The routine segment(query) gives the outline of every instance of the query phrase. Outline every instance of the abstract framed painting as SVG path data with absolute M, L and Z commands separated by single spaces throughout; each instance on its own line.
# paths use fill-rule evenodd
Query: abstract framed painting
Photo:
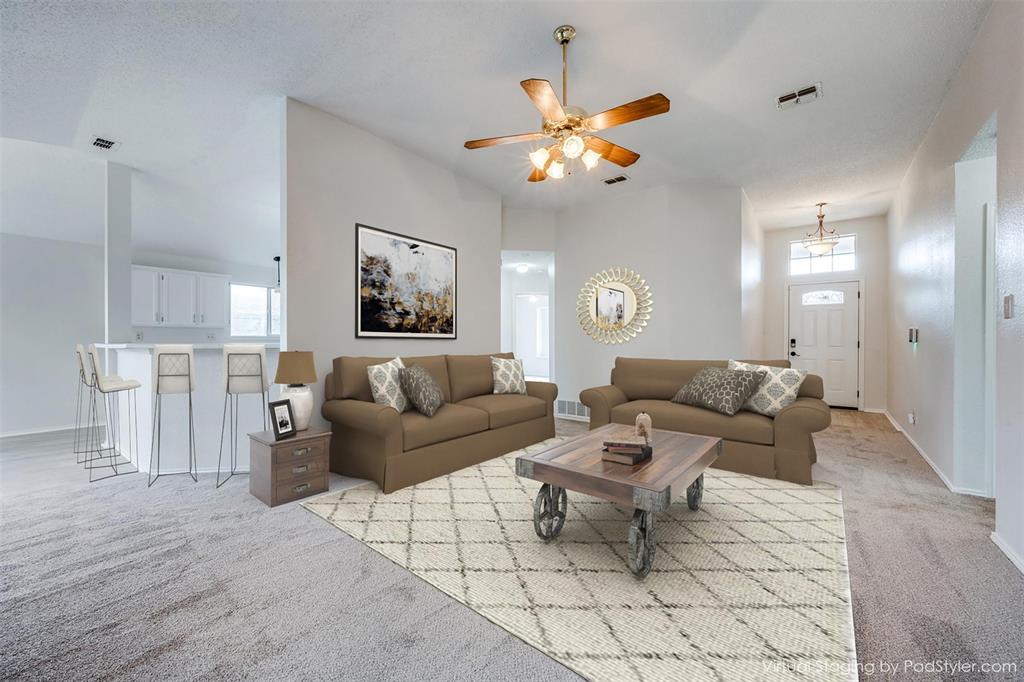
M 372 337 L 455 339 L 457 335 L 457 249 L 450 247 L 356 223 L 356 294 L 356 337 Z

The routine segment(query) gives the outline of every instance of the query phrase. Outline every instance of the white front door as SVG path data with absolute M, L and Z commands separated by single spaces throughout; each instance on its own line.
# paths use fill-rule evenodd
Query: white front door
M 791 285 L 789 297 L 789 337 L 788 350 L 792 366 L 821 376 L 824 383 L 824 400 L 831 406 L 858 407 L 859 380 L 859 285 L 856 281 L 839 283 Z

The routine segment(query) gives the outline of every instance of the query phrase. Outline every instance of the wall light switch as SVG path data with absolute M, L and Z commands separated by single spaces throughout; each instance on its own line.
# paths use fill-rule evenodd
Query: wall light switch
M 1014 294 L 1006 294 L 1003 298 L 1003 319 L 1011 319 L 1014 315 Z
M 908 423 L 912 425 L 916 424 L 916 413 L 914 412 L 909 412 L 907 416 L 908 422 Z
M 919 328 L 914 328 L 913 331 L 913 336 L 912 340 L 915 344 L 919 342 Z

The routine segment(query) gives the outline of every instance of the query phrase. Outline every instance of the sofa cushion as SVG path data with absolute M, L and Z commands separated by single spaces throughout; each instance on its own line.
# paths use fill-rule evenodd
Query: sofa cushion
M 491 430 L 545 416 L 547 412 L 547 404 L 539 398 L 527 395 L 509 394 L 493 394 L 472 397 L 461 401 L 459 405 L 472 407 L 486 412 L 489 416 L 489 423 Z
M 514 358 L 507 358 L 491 357 L 493 388 L 493 394 L 526 394 L 527 392 L 522 362 Z
M 715 367 L 705 367 L 672 398 L 672 402 L 680 403 L 708 409 L 730 416 L 735 415 L 746 401 L 758 388 L 765 376 L 765 372 L 756 372 Z
M 443 393 L 437 382 L 429 372 L 421 365 L 413 365 L 399 371 L 400 380 L 402 389 L 409 401 L 417 411 L 431 418 L 444 402 Z
M 616 406 L 611 411 L 611 421 L 615 423 L 634 424 L 636 415 L 643 411 L 651 415 L 654 429 L 660 429 L 720 437 L 731 441 L 769 445 L 774 445 L 774 424 L 772 419 L 749 412 L 742 411 L 731 417 L 701 408 L 678 404 L 665 400 L 636 400 Z
M 415 411 L 404 412 L 401 417 L 404 441 L 403 449 L 407 451 L 488 430 L 489 418 L 485 411 L 462 405 L 444 404 L 431 418 Z
M 341 356 L 333 359 L 333 374 L 332 378 L 333 396 L 327 396 L 337 399 L 354 399 L 366 401 L 373 401 L 367 373 L 367 367 L 384 363 L 392 359 L 388 357 L 359 357 Z M 401 356 L 405 366 L 418 365 L 423 366 L 440 385 L 446 402 L 451 402 L 451 397 L 446 358 L 443 354 L 432 356 Z
M 451 385 L 451 395 L 447 400 L 456 404 L 469 397 L 493 393 L 493 377 L 490 357 L 513 358 L 513 353 L 500 353 L 484 355 L 446 355 L 448 375 Z
M 794 369 L 751 364 L 730 360 L 729 369 L 764 372 L 765 376 L 760 385 L 740 408 L 746 410 L 774 418 L 781 410 L 796 400 L 799 394 L 800 387 L 807 375 L 807 371 Z
M 373 399 L 375 403 L 390 406 L 400 413 L 407 411 L 411 406 L 401 386 L 400 373 L 404 366 L 400 358 L 395 357 L 392 361 L 376 365 L 372 365 L 367 368 L 367 373 Z

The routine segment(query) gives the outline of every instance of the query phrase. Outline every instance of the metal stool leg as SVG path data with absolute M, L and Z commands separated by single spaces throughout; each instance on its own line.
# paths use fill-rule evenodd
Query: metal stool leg
M 221 481 L 222 460 L 225 430 L 228 412 L 228 407 L 230 396 L 229 392 L 225 394 L 224 404 L 222 414 L 222 427 L 220 441 L 218 460 L 218 465 L 216 483 L 215 487 L 218 488 L 229 480 L 233 472 Z

